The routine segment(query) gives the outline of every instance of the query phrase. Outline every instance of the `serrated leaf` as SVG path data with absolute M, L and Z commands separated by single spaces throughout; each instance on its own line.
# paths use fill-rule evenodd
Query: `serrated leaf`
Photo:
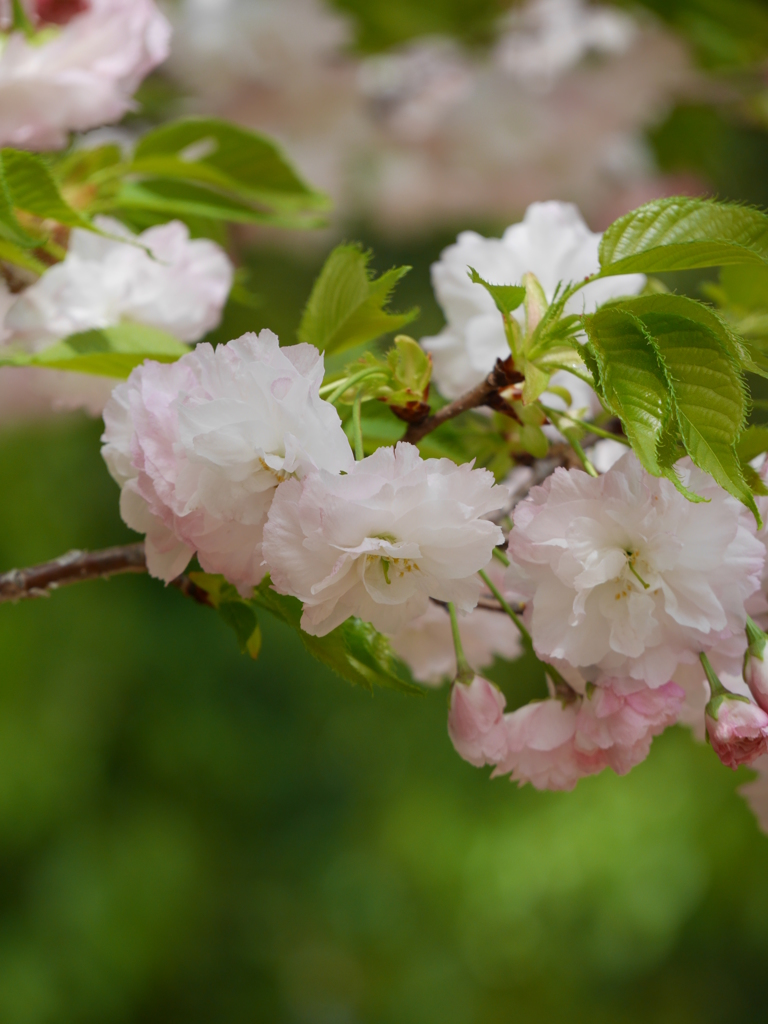
M 637 272 L 647 273 L 725 265 L 768 262 L 768 216 L 761 211 L 740 205 L 686 197 L 673 197 L 653 201 L 627 214 L 612 224 L 603 235 L 599 251 L 601 277 Z
M 526 291 L 524 287 L 516 285 L 508 285 L 492 284 L 483 279 L 473 267 L 468 267 L 469 275 L 472 282 L 482 285 L 493 299 L 499 311 L 506 318 L 525 301 Z
M 235 632 L 241 653 L 247 654 L 255 660 L 259 655 L 262 643 L 262 639 L 257 617 L 255 612 L 249 604 L 241 600 L 237 601 L 231 600 L 220 604 L 218 611 L 222 618 Z
M 593 364 L 593 371 L 601 396 L 609 407 L 621 420 L 627 437 L 645 469 L 657 477 L 663 472 L 656 452 L 662 436 L 669 399 L 666 379 L 655 353 L 649 344 L 642 324 L 636 317 L 615 307 L 609 306 L 584 319 L 590 344 L 585 355 L 586 361 Z
M 62 195 L 57 184 L 44 160 L 35 154 L 11 149 L 3 149 L 1 153 L 4 177 L 9 198 L 14 207 L 44 219 L 50 219 L 66 226 L 94 230 L 89 219 L 69 205 Z
M 39 260 L 26 249 L 12 242 L 0 238 L 0 259 L 7 262 L 30 271 L 41 276 L 48 268 L 44 263 Z
M 124 323 L 113 327 L 93 330 L 73 335 L 37 353 L 3 350 L 0 356 L 0 365 L 23 366 L 37 366 L 123 379 L 127 378 L 133 368 L 148 359 L 164 362 L 173 362 L 190 351 L 189 347 L 165 332 L 140 324 Z
M 745 480 L 735 449 L 735 443 L 743 427 L 746 410 L 745 386 L 736 363 L 724 349 L 716 335 L 702 324 L 673 315 L 650 313 L 642 318 L 666 374 L 683 443 L 693 462 L 712 477 L 723 488 L 743 502 L 759 521 L 759 515 L 752 493 Z
M 43 240 L 40 236 L 28 232 L 18 221 L 4 174 L 2 161 L 0 158 L 0 237 L 10 243 L 25 249 L 38 247 Z
M 287 209 L 328 209 L 329 198 L 310 187 L 302 180 L 275 142 L 267 136 L 215 118 L 187 118 L 158 127 L 146 134 L 137 145 L 131 167 L 132 172 L 180 181 L 197 182 L 251 201 Z
M 414 309 L 402 314 L 391 313 L 386 308 L 396 284 L 409 271 L 410 267 L 393 268 L 375 280 L 369 268 L 371 254 L 356 244 L 342 244 L 331 252 L 314 286 L 304 312 L 298 334 L 299 340 L 313 345 L 321 351 L 335 353 L 372 341 L 385 334 L 398 330 L 416 317 L 418 310 Z

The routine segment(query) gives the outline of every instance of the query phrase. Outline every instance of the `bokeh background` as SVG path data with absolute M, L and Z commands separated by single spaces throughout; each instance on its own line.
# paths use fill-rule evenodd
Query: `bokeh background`
M 46 600 L 0 608 L 0 1022 L 12 1024 L 523 1024 L 536 1021 L 702 1024 L 765 1022 L 768 951 L 768 844 L 736 791 L 750 771 L 730 772 L 683 728 L 656 739 L 650 759 L 622 780 L 608 773 L 581 782 L 573 794 L 542 794 L 488 778 L 455 756 L 446 734 L 446 690 L 416 698 L 353 690 L 308 657 L 285 628 L 263 615 L 264 649 L 257 663 L 243 657 L 219 617 L 145 577 L 126 577 L 66 589 Z M 613 193 L 605 207 L 670 184 L 755 203 L 768 202 L 768 93 L 762 64 L 768 51 L 768 6 L 728 0 L 649 2 L 635 18 L 656 10 L 698 84 L 664 104 L 635 133 L 646 163 L 630 189 Z M 377 269 L 408 262 L 414 268 L 398 293 L 399 306 L 421 305 L 414 335 L 435 333 L 442 321 L 429 287 L 429 265 L 460 227 L 497 232 L 525 206 L 507 193 L 496 210 L 434 210 L 426 220 L 393 223 L 342 195 L 335 225 L 317 236 L 240 235 L 234 240 L 260 302 L 254 309 L 232 303 L 214 341 L 268 325 L 291 342 L 311 284 L 334 237 L 358 238 L 373 247 Z M 97 453 L 100 424 L 77 415 L 0 427 L 0 570 L 32 563 L 77 547 L 99 547 L 133 539 L 118 517 L 116 490 Z M 349 19 L 344 58 L 357 62 L 436 33 L 482 64 L 506 5 L 490 0 L 339 0 Z M 125 129 L 206 103 L 166 71 L 145 86 L 143 110 Z M 514 705 L 542 685 L 528 665 L 496 665 L 496 674 Z M 587 202 L 593 226 L 602 227 L 599 188 Z M 696 274 L 673 284 L 699 295 Z

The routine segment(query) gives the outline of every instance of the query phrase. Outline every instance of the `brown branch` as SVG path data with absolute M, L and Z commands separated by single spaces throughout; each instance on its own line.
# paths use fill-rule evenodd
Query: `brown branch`
M 524 382 L 524 376 L 514 369 L 511 357 L 504 361 L 497 360 L 496 365 L 486 379 L 459 398 L 419 423 L 411 424 L 401 440 L 415 444 L 442 424 L 469 410 L 485 405 L 498 409 L 514 417 L 514 412 L 511 406 L 506 403 L 500 394 L 501 390 Z
M 0 576 L 0 603 L 44 597 L 60 587 L 83 581 L 109 578 L 115 575 L 127 573 L 147 573 L 144 542 L 139 542 L 92 552 L 73 550 L 52 561 L 24 569 L 13 569 Z M 210 605 L 208 594 L 183 574 L 169 584 L 199 603 Z

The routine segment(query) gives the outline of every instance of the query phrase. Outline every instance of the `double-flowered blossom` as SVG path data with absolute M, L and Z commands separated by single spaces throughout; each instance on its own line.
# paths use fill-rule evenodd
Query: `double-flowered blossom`
M 136 237 L 114 219 L 100 217 L 95 222 L 105 235 L 79 229 L 72 232 L 66 258 L 46 271 L 39 280 L 24 291 L 6 314 L 5 327 L 13 332 L 13 340 L 36 352 L 72 333 L 111 326 L 128 321 L 155 327 L 185 342 L 196 342 L 218 324 L 233 281 L 233 266 L 222 248 L 208 239 L 190 239 L 188 227 L 178 220 L 151 228 Z
M 108 218 L 97 218 L 97 226 L 113 238 L 82 230 L 72 231 L 66 258 L 46 271 L 41 278 L 17 296 L 0 300 L 3 323 L 0 342 L 36 353 L 73 333 L 131 322 L 157 328 L 185 342 L 195 342 L 218 325 L 233 281 L 233 267 L 224 250 L 207 239 L 190 239 L 187 226 L 176 220 L 134 236 L 118 222 Z M 4 407 L 18 408 L 18 412 L 85 407 L 93 415 L 101 413 L 115 383 L 114 379 L 36 367 L 0 369 L 0 399 Z
M 39 37 L 29 39 L 19 30 L 0 40 L 0 145 L 39 150 L 65 147 L 70 131 L 83 131 L 118 121 L 132 107 L 132 96 L 145 76 L 168 56 L 171 26 L 152 0 L 89 0 L 69 7 L 48 1 L 40 6 L 41 19 L 62 25 L 60 29 L 45 24 Z
M 322 637 L 353 614 L 372 623 L 377 629 L 394 634 L 411 619 L 425 612 L 429 597 L 453 603 L 465 613 L 475 608 L 482 584 L 476 573 L 488 565 L 494 547 L 504 540 L 501 529 L 482 517 L 504 506 L 508 491 L 494 484 L 492 473 L 442 459 L 422 459 L 416 446 L 401 442 L 394 448 L 382 448 L 356 464 L 342 477 L 325 471 L 308 476 L 305 481 L 289 480 L 278 489 L 264 533 L 264 554 L 276 590 L 299 597 L 304 603 L 302 629 Z
M 503 716 L 504 699 L 490 684 L 476 677 L 470 688 L 455 683 L 449 720 L 449 734 L 461 757 L 479 766 L 486 763 L 496 763 L 495 776 L 508 774 L 520 784 L 531 783 L 536 789 L 571 790 L 581 778 L 611 767 L 617 774 L 624 774 L 647 757 L 653 737 L 675 722 L 685 695 L 683 690 L 671 681 L 655 690 L 633 680 L 605 678 L 596 686 L 588 686 L 584 695 L 574 694 L 570 702 L 552 698 L 531 703 Z M 495 714 L 491 699 L 498 694 L 499 711 Z
M 461 232 L 456 243 L 447 248 L 432 268 L 432 281 L 436 296 L 446 317 L 447 325 L 439 335 L 421 340 L 433 360 L 433 377 L 441 393 L 454 399 L 480 381 L 491 371 L 497 358 L 507 358 L 509 350 L 501 317 L 492 298 L 483 286 L 469 280 L 468 271 L 471 266 L 485 279 L 495 284 L 519 284 L 528 271 L 537 277 L 549 301 L 559 282 L 576 282 L 599 271 L 598 249 L 601 236 L 589 230 L 575 205 L 551 201 L 529 205 L 522 222 L 508 227 L 501 238 L 486 238 L 472 231 Z M 566 305 L 566 313 L 591 312 L 609 299 L 639 292 L 646 281 L 642 274 L 612 276 L 592 282 L 573 296 Z M 589 404 L 589 390 L 571 375 L 553 381 L 574 389 L 577 406 Z M 512 314 L 522 324 L 524 311 L 520 308 Z
M 335 408 L 318 397 L 323 375 L 323 359 L 315 347 L 305 344 L 281 348 L 274 333 L 263 330 L 214 349 L 205 343 L 172 365 L 148 362 L 134 370 L 128 380 L 116 388 L 105 410 L 104 456 L 113 477 L 121 486 L 121 513 L 128 526 L 147 534 L 147 561 L 151 574 L 169 581 L 182 572 L 195 552 L 205 571 L 222 574 L 245 594 L 263 578 L 262 530 L 278 484 L 318 468 L 333 474 L 352 469 L 352 453 Z
M 516 508 L 509 549 L 517 584 L 532 600 L 528 613 L 535 649 L 546 659 L 562 659 L 583 670 L 593 665 L 612 675 L 631 676 L 655 688 L 669 681 L 679 663 L 695 663 L 700 651 L 714 649 L 745 630 L 744 602 L 759 588 L 765 549 L 755 535 L 754 521 L 745 508 L 686 460 L 676 466 L 685 484 L 708 500 L 700 503 L 689 502 L 667 479 L 656 479 L 645 472 L 634 454 L 628 453 L 600 478 L 593 478 L 580 471 L 559 469 Z

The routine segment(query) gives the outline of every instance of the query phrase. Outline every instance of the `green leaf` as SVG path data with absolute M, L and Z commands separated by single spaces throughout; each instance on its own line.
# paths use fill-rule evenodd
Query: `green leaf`
M 166 333 L 144 325 L 124 323 L 113 327 L 93 330 L 73 335 L 37 353 L 30 353 L 7 350 L 0 355 L 0 364 L 20 366 L 30 365 L 125 379 L 134 367 L 149 359 L 161 362 L 173 362 L 190 351 L 189 347 Z
M 301 630 L 300 621 L 302 612 L 301 603 L 295 598 L 277 594 L 272 588 L 268 575 L 254 591 L 252 601 L 258 606 L 267 610 L 297 631 L 307 650 L 316 658 L 349 682 L 369 689 L 374 685 L 397 689 L 407 693 L 419 694 L 423 692 L 414 682 L 408 668 L 394 653 L 388 640 L 368 623 L 352 617 L 324 637 L 314 637 Z
M 43 219 L 50 219 L 66 226 L 94 230 L 90 220 L 69 205 L 64 198 L 48 167 L 42 158 L 34 154 L 11 149 L 3 149 L 1 153 L 4 176 L 8 195 L 13 206 Z
M 0 158 L 0 237 L 12 244 L 25 249 L 34 248 L 40 245 L 43 240 L 41 236 L 33 234 L 24 229 L 19 222 L 16 215 L 3 168 L 2 160 Z
M 49 267 L 34 256 L 26 249 L 10 241 L 6 241 L 0 237 L 0 259 L 30 271 L 41 276 Z
M 376 280 L 368 267 L 372 255 L 357 244 L 342 244 L 331 252 L 314 286 L 304 312 L 298 334 L 300 340 L 329 353 L 339 352 L 373 340 L 385 334 L 398 330 L 417 316 L 418 310 L 414 309 L 402 314 L 389 313 L 386 308 L 396 285 L 411 267 L 393 268 Z
M 647 338 L 642 323 L 634 316 L 617 308 L 609 306 L 584 319 L 589 340 L 588 352 L 592 358 L 599 393 L 611 410 L 621 419 L 626 435 L 644 468 L 655 476 L 663 475 L 657 454 L 669 401 L 669 392 L 663 370 Z
M 472 281 L 483 286 L 493 299 L 500 313 L 506 318 L 523 303 L 526 297 L 526 290 L 523 286 L 511 285 L 500 285 L 492 284 L 483 279 L 474 268 L 469 267 L 469 276 Z
M 262 644 L 262 637 L 257 616 L 252 603 L 242 598 L 235 587 L 230 584 L 221 576 L 204 573 L 193 572 L 188 575 L 193 583 L 207 593 L 211 603 L 218 611 L 222 619 L 235 633 L 241 653 L 250 655 L 254 660 L 258 658 Z
M 307 209 L 326 210 L 330 204 L 327 197 L 311 188 L 301 179 L 274 141 L 266 136 L 214 118 L 188 118 L 160 126 L 148 133 L 137 144 L 131 167 L 132 172 L 181 181 L 195 182 L 228 192 L 243 199 L 282 209 Z
M 307 217 L 299 221 L 295 213 L 273 212 L 265 207 L 256 206 L 239 198 L 221 193 L 197 184 L 180 181 L 160 179 L 147 179 L 140 182 L 122 182 L 111 206 L 118 211 L 148 211 L 168 217 L 183 219 L 191 217 L 220 221 L 290 227 L 307 227 L 320 226 L 324 221 L 316 217 Z
M 603 235 L 599 251 L 601 277 L 634 272 L 652 273 L 730 264 L 768 263 L 768 216 L 761 211 L 736 204 L 684 197 L 673 197 L 653 201 L 627 214 L 612 224 Z
M 739 307 L 746 313 L 761 310 L 768 310 L 768 266 L 758 265 L 737 266 L 723 266 L 720 271 L 720 284 L 727 302 L 730 306 Z

